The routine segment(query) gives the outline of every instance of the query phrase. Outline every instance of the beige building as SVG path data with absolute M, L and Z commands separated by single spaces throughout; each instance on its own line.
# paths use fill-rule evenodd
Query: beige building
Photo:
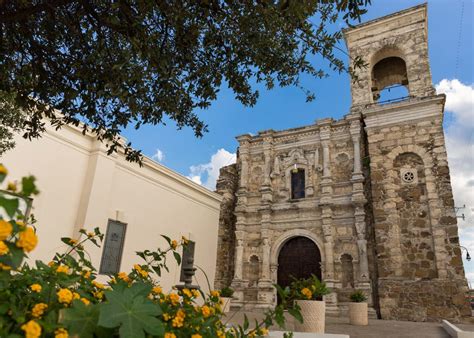
M 39 245 L 30 258 L 49 261 L 57 250 L 62 252 L 65 248 L 60 241 L 60 237 L 76 237 L 81 226 L 90 229 L 98 226 L 106 236 L 102 248 L 88 247 L 94 265 L 103 272 L 130 271 L 134 263 L 143 262 L 134 252 L 160 247 L 165 248 L 166 242 L 159 235 L 163 234 L 178 240 L 183 235 L 196 241 L 195 263 L 205 270 L 209 278 L 213 280 L 215 267 L 220 196 L 146 157 L 141 168 L 135 163 L 126 162 L 122 154 L 107 156 L 105 146 L 90 136 L 84 136 L 78 128 L 65 126 L 58 132 L 49 126 L 41 139 L 30 142 L 19 137 L 15 149 L 5 154 L 0 160 L 10 171 L 9 179 L 14 180 L 30 174 L 36 176 L 40 194 L 33 200 L 34 214 L 38 221 L 37 225 Z M 173 258 L 169 257 L 170 273 L 164 273 L 161 283 L 166 289 L 179 282 L 179 271 Z M 196 274 L 197 281 L 206 289 L 205 278 L 199 270 Z
M 350 58 L 362 57 L 368 66 L 358 70 L 358 82 L 351 83 L 352 105 L 348 114 L 342 120 L 322 119 L 309 126 L 281 131 L 265 130 L 254 136 L 248 134 L 237 137 L 239 144 L 237 164 L 222 169 L 216 188 L 224 197 L 221 210 L 216 281 L 217 287 L 230 285 L 236 289 L 233 307 L 267 308 L 278 302 L 272 284 L 289 285 L 292 276 L 303 279 L 314 273 L 332 289 L 332 293 L 325 297 L 328 314 L 342 315 L 347 311 L 349 295 L 359 288 L 368 294 L 371 315 L 387 319 L 424 321 L 445 318 L 458 319 L 471 313 L 467 301 L 467 286 L 462 263 L 443 130 L 444 95 L 437 95 L 432 85 L 428 55 L 427 8 L 425 4 L 359 25 L 344 32 Z M 383 102 L 379 101 L 381 90 L 393 86 L 404 86 L 408 95 L 395 101 Z

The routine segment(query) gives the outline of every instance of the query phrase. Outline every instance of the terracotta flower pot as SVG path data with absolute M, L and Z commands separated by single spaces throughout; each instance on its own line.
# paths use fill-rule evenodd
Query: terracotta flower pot
M 368 325 L 368 304 L 364 302 L 356 303 L 357 302 L 353 302 L 349 304 L 349 310 L 350 324 L 352 325 L 356 325 L 363 326 Z
M 325 329 L 325 301 L 305 300 L 297 300 L 296 302 L 301 309 L 301 314 L 303 318 L 303 324 L 296 320 L 296 332 L 309 332 L 324 333 Z
M 227 297 L 222 297 L 220 298 L 222 301 L 222 312 L 225 313 L 229 312 L 230 308 L 231 300 L 233 298 Z

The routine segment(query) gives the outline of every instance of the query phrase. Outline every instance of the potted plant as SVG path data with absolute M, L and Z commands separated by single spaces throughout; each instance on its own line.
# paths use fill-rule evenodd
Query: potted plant
M 222 302 L 222 311 L 225 313 L 229 312 L 230 308 L 230 305 L 231 301 L 234 291 L 232 288 L 228 287 L 225 287 L 220 290 L 220 295 Z
M 314 274 L 310 278 L 306 279 L 295 280 L 291 283 L 292 297 L 296 306 L 299 307 L 302 319 L 302 322 L 297 322 L 295 327 L 298 332 L 309 332 L 324 333 L 325 329 L 325 302 L 323 299 L 324 296 L 330 293 L 330 289 L 327 288 L 325 283 L 320 281 Z
M 360 290 L 356 290 L 355 292 L 350 295 L 351 302 L 349 305 L 349 316 L 351 325 L 359 325 L 361 326 L 368 325 L 368 305 L 366 301 L 367 299 L 366 295 Z

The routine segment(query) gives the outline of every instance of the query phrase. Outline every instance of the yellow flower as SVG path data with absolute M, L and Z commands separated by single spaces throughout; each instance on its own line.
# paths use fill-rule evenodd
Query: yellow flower
M 69 244 L 73 246 L 77 244 L 77 240 L 73 239 L 70 239 L 69 242 Z
M 79 293 L 75 292 L 73 292 L 73 300 L 76 300 L 81 298 Z
M 35 305 L 34 306 L 32 309 L 32 316 L 36 318 L 40 318 L 44 313 L 44 312 L 48 307 L 48 305 L 44 303 L 39 303 Z
M 260 331 L 260 335 L 264 336 L 268 335 L 269 331 L 267 328 L 261 328 Z
M 0 240 L 4 240 L 10 236 L 13 230 L 12 224 L 2 219 L 0 221 Z
M 11 267 L 5 264 L 1 263 L 0 264 L 0 270 L 11 270 Z
M 220 295 L 219 291 L 213 290 L 215 291 L 211 291 L 211 296 L 214 297 L 219 297 Z
M 55 338 L 67 338 L 69 337 L 68 332 L 67 330 L 63 328 L 58 328 L 60 329 L 55 330 Z
M 101 291 L 94 291 L 96 292 L 92 292 L 93 296 L 97 299 L 101 300 L 103 297 L 104 293 Z
M 176 338 L 176 335 L 173 333 L 166 332 L 164 336 L 164 338 Z
M 53 267 L 57 264 L 53 261 L 50 261 L 47 265 L 52 268 Z
M 3 255 L 7 254 L 9 251 L 9 249 L 7 245 L 2 241 L 0 241 L 0 256 Z
M 185 316 L 185 312 L 179 309 L 175 317 L 172 321 L 172 326 L 178 328 L 183 326 Z
M 190 337 L 193 338 L 201 338 L 203 337 L 199 334 L 194 334 Z
M 17 186 L 15 182 L 8 182 L 7 186 L 7 190 L 14 192 L 17 190 Z
M 32 292 L 37 292 L 37 293 L 41 292 L 42 288 L 42 286 L 38 284 L 34 283 L 36 284 L 32 284 L 30 287 L 30 290 L 34 291 Z
M 89 279 L 91 274 L 91 271 L 89 270 L 84 270 L 86 271 L 82 271 L 83 276 L 85 279 Z
M 87 235 L 90 239 L 91 238 L 95 236 L 96 235 L 92 232 L 88 232 Z
M 23 248 L 24 251 L 29 252 L 33 250 L 36 246 L 38 241 L 38 239 L 32 227 L 26 227 L 26 229 L 25 230 L 20 232 L 19 234 L 19 238 L 16 243 L 17 247 Z
M 154 288 L 153 286 L 152 292 L 155 294 L 161 294 L 162 292 L 162 288 L 159 286 L 155 286 Z
M 144 276 L 144 278 L 148 276 L 148 272 L 145 270 L 143 270 L 141 266 L 137 264 L 136 265 L 135 263 L 134 268 L 143 278 Z
M 200 294 L 198 290 L 196 289 L 192 289 L 191 291 L 194 297 L 197 298 L 201 295 Z
M 211 310 L 207 305 L 203 305 L 205 306 L 202 306 L 201 311 L 204 317 L 206 318 L 211 315 Z
M 176 240 L 172 240 L 171 243 L 171 247 L 174 251 L 177 247 L 178 245 L 178 243 Z
M 82 298 L 80 299 L 85 305 L 89 305 L 90 303 L 90 301 L 86 298 Z
M 8 170 L 2 165 L 4 164 L 0 164 L 0 174 L 6 175 L 8 174 Z
M 124 272 L 119 272 L 118 274 L 118 278 L 122 280 L 127 283 L 130 283 L 131 281 L 131 280 L 128 275 Z
M 312 292 L 307 288 L 303 288 L 301 291 L 301 292 L 307 299 L 311 299 L 312 297 Z
M 182 290 L 182 293 L 186 296 L 190 298 L 192 298 L 193 295 L 189 289 L 185 288 Z
M 42 332 L 41 326 L 35 321 L 34 320 L 30 320 L 30 321 L 25 324 L 24 323 L 21 327 L 21 330 L 25 331 L 25 337 L 28 338 L 37 338 L 41 336 L 41 332 Z
M 164 313 L 163 316 L 164 321 L 168 321 L 170 319 L 170 315 L 166 313 Z
M 172 305 L 174 305 L 178 304 L 179 300 L 179 295 L 174 293 L 171 293 L 169 296 L 170 302 L 171 300 Z
M 73 299 L 73 293 L 68 289 L 62 288 L 57 292 L 58 300 L 60 303 L 69 304 Z
M 100 283 L 95 280 L 93 281 L 92 282 L 92 283 L 96 288 L 100 289 L 104 289 L 106 287 L 101 283 Z
M 69 267 L 64 265 L 61 265 L 57 267 L 56 272 L 61 273 L 65 273 L 66 275 L 69 271 Z

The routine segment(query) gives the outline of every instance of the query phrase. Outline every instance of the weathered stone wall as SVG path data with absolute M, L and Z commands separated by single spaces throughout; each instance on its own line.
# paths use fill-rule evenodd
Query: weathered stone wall
M 371 108 L 365 112 L 365 117 L 370 159 L 370 177 L 372 188 L 372 200 L 378 272 L 378 293 L 382 318 L 387 319 L 430 320 L 445 318 L 459 319 L 461 314 L 470 315 L 466 297 L 467 287 L 460 254 L 455 213 L 454 208 L 442 126 L 442 112 L 445 96 L 435 96 L 424 100 L 422 110 L 419 100 L 415 99 L 386 107 Z M 387 123 L 390 119 L 400 115 L 411 117 L 394 123 Z M 420 290 L 424 288 L 437 291 L 430 294 Z M 386 118 L 382 120 L 375 115 L 385 114 Z M 448 288 L 437 290 L 441 286 Z
M 428 280 L 385 280 L 381 279 L 379 285 L 381 315 L 383 319 L 392 320 L 427 321 L 437 321 L 445 319 L 458 322 L 461 317 L 470 316 L 470 308 L 466 301 L 466 295 L 460 291 L 465 289 L 466 286 L 463 280 L 432 279 Z
M 238 176 L 237 165 L 233 164 L 220 169 L 220 174 L 216 186 L 216 191 L 223 196 L 223 200 L 221 204 L 219 222 L 216 269 L 215 284 L 215 288 L 218 289 L 229 286 L 231 283 L 234 271 L 234 258 L 235 236 L 235 224 L 236 220 L 234 212 L 236 201 L 236 193 L 238 185 Z

